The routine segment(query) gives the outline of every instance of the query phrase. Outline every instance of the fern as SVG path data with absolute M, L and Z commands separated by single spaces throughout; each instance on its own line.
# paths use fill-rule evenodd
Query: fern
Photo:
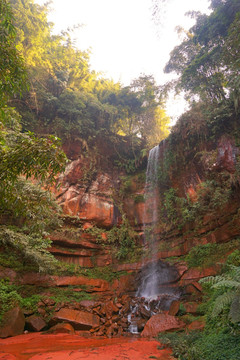
M 21 232 L 17 228 L 15 229 L 13 228 L 11 229 L 6 226 L 0 226 L 0 245 L 14 249 L 18 251 L 21 255 L 23 259 L 26 263 L 31 263 L 37 265 L 39 271 L 53 270 L 57 263 L 57 260 L 52 256 L 48 250 L 50 246 L 51 242 L 46 238 L 40 236 L 28 235 Z
M 239 289 L 236 293 L 234 298 L 231 304 L 229 315 L 230 318 L 233 323 L 237 323 L 240 322 L 240 291 Z
M 215 317 L 219 315 L 225 307 L 231 305 L 235 297 L 235 292 L 233 291 L 229 291 L 225 293 L 217 297 L 217 298 L 215 301 L 215 303 L 212 312 L 212 316 Z
M 215 289 L 222 289 L 223 293 L 216 298 L 212 312 L 212 317 L 216 317 L 227 307 L 229 307 L 229 319 L 234 323 L 240 322 L 240 267 L 235 266 L 231 265 L 228 272 L 222 275 L 206 277 L 199 282 L 203 283 L 207 283 L 211 285 Z

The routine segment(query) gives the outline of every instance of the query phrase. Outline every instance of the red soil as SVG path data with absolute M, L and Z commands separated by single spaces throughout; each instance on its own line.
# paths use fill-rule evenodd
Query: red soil
M 28 334 L 0 340 L 0 360 L 77 360 L 81 359 L 98 360 L 146 360 L 150 358 L 162 360 L 171 360 L 170 355 L 171 351 L 167 349 L 162 350 L 158 350 L 159 343 L 156 341 L 145 340 L 136 338 L 129 338 L 125 337 L 109 339 L 105 338 L 85 338 L 75 335 L 64 334 L 48 335 L 42 335 L 38 333 Z

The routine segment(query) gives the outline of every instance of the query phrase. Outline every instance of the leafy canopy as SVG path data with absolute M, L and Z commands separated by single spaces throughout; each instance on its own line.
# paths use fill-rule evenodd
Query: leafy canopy
M 17 111 L 9 105 L 14 97 L 23 93 L 27 88 L 27 73 L 24 65 L 24 61 L 15 44 L 16 32 L 13 22 L 13 16 L 9 3 L 4 0 L 0 0 L 0 15 L 1 19 L 0 28 L 0 148 L 0 166 L 0 241 L 2 245 L 16 248 L 25 256 L 40 267 L 49 265 L 51 256 L 46 250 L 49 245 L 49 241 L 43 237 L 51 226 L 58 223 L 57 206 L 48 192 L 44 191 L 36 181 L 41 181 L 41 185 L 47 181 L 52 182 L 56 174 L 62 171 L 66 162 L 66 158 L 60 147 L 60 143 L 58 138 L 51 136 L 47 138 L 40 138 L 29 132 L 22 133 L 21 122 L 21 117 Z M 27 182 L 27 178 L 35 179 L 35 184 Z
M 212 103 L 218 103 L 224 101 L 234 101 L 237 111 L 239 102 L 239 54 L 240 36 L 238 31 L 240 23 L 240 4 L 238 0 L 215 0 L 211 2 L 212 13 L 208 16 L 197 13 L 190 14 L 196 18 L 196 23 L 186 35 L 184 41 L 171 52 L 170 59 L 165 68 L 165 72 L 175 72 L 180 75 L 175 87 L 176 90 L 185 90 L 187 97 L 196 96 L 205 101 Z

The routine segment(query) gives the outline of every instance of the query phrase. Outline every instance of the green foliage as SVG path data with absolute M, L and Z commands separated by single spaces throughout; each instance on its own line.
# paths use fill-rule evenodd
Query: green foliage
M 228 256 L 226 264 L 229 265 L 240 266 L 240 250 L 237 249 Z
M 15 249 L 11 247 L 6 247 L 2 253 L 1 251 L 0 258 L 0 266 L 7 268 L 10 268 L 14 270 L 18 273 L 29 272 L 36 272 L 38 271 L 38 267 L 36 264 L 29 262 L 26 263 L 23 259 L 21 253 L 20 253 Z
M 217 317 L 225 309 L 229 309 L 229 318 L 232 323 L 240 323 L 240 267 L 234 266 L 232 265 L 228 271 L 222 275 L 214 277 L 208 277 L 201 280 L 203 283 L 207 283 L 211 284 L 212 288 L 217 290 L 221 290 L 223 292 L 217 295 L 215 299 L 213 308 L 212 313 L 212 317 Z
M 188 334 L 175 333 L 163 335 L 160 334 L 158 338 L 160 342 L 172 348 L 174 357 L 180 360 L 237 360 L 240 355 L 240 350 L 239 346 L 240 336 L 227 333 L 213 333 L 209 334 L 201 333 L 195 331 Z
M 167 347 L 171 347 L 171 348 L 173 352 L 173 356 L 180 360 L 198 360 L 195 356 L 196 351 L 195 348 L 195 343 L 199 337 L 199 332 L 193 331 L 188 334 L 182 333 L 177 333 L 161 334 L 161 332 L 158 336 L 158 340 Z
M 135 242 L 135 238 L 136 234 L 135 232 L 130 225 L 127 219 L 124 216 L 122 224 L 119 227 L 115 226 L 107 233 L 107 243 L 114 245 L 115 249 L 114 250 L 114 254 L 118 260 L 131 258 L 130 257 L 134 252 L 136 246 Z
M 56 266 L 57 261 L 47 250 L 50 246 L 51 242 L 47 238 L 41 237 L 41 235 L 34 234 L 28 235 L 23 232 L 18 228 L 10 228 L 6 226 L 0 226 L 0 242 L 3 246 L 11 249 L 12 248 L 22 255 L 23 262 L 37 265 L 40 272 L 47 269 L 51 269 Z
M 55 269 L 54 270 L 54 274 L 56 274 L 60 276 L 63 275 L 86 276 L 85 277 L 89 278 L 102 279 L 107 281 L 111 283 L 113 280 L 117 279 L 121 276 L 127 274 L 123 271 L 119 272 L 114 271 L 113 267 L 111 266 L 98 267 L 90 268 L 82 268 L 81 266 L 73 264 L 69 264 L 64 262 L 59 261 Z
M 202 336 L 196 343 L 196 351 L 198 354 L 195 360 L 237 360 L 240 355 L 240 347 L 239 349 L 240 336 L 238 335 L 220 333 L 220 334 L 213 333 L 206 336 Z
M 13 307 L 19 304 L 21 300 L 21 298 L 19 294 L 17 292 L 14 286 L 10 285 L 8 281 L 2 280 L 0 280 L 0 322 L 2 319 L 3 314 Z
M 53 136 L 43 137 L 37 137 L 32 133 L 23 133 L 21 126 L 21 117 L 15 109 L 8 106 L 7 102 L 20 95 L 27 90 L 27 82 L 23 59 L 19 54 L 16 44 L 16 30 L 12 11 L 9 3 L 4 0 L 0 2 L 0 64 L 1 68 L 0 83 L 0 154 L 1 158 L 0 171 L 0 222 L 7 226 L 1 226 L 0 233 L 0 240 L 2 245 L 15 249 L 22 254 L 24 260 L 37 265 L 40 271 L 44 266 L 49 267 L 51 262 L 54 263 L 53 258 L 46 249 L 51 244 L 44 237 L 49 229 L 59 224 L 57 213 L 58 208 L 48 192 L 42 190 L 40 186 L 26 181 L 27 177 L 45 184 L 55 182 L 55 176 L 64 169 L 66 158 L 60 147 L 61 145 L 59 139 Z M 12 229 L 10 225 L 16 225 Z
M 190 250 L 190 251 L 186 257 L 187 258 L 185 258 L 189 267 L 201 267 L 206 264 L 206 262 L 212 261 L 213 254 L 215 256 L 220 246 L 216 244 L 212 244 L 208 243 L 210 244 L 196 246 Z
M 227 243 L 217 244 L 213 243 L 213 244 L 209 243 L 204 245 L 199 245 L 192 248 L 187 255 L 185 259 L 189 267 L 207 267 L 217 263 L 219 261 L 225 256 L 225 254 L 235 249 L 239 246 L 240 242 L 239 237 Z M 228 257 L 227 264 L 231 264 L 233 260 L 237 261 L 238 251 L 239 250 L 235 251 Z
M 177 87 L 186 91 L 189 96 L 196 94 L 200 96 L 203 100 L 210 102 L 224 102 L 230 100 L 232 95 L 235 94 L 235 103 L 237 103 L 236 97 L 238 90 L 234 92 L 232 85 L 232 79 L 236 79 L 239 75 L 238 58 L 239 35 L 235 30 L 239 23 L 239 19 L 238 15 L 240 8 L 238 0 L 228 0 L 226 1 L 220 1 L 212 7 L 213 11 L 209 16 L 200 14 L 193 14 L 196 18 L 196 24 L 192 27 L 182 43 L 173 50 L 169 61 L 165 69 L 167 72 L 176 71 L 180 76 Z
M 83 300 L 90 300 L 92 299 L 92 295 L 87 293 L 84 291 L 75 291 L 76 288 L 72 286 L 68 286 L 68 287 L 64 289 L 62 288 L 50 288 L 49 291 L 51 295 L 50 294 L 50 298 L 54 300 L 56 302 L 55 306 L 60 303 L 65 302 L 71 303 L 76 301 L 79 302 Z
M 19 292 L 19 288 L 15 285 L 14 284 L 10 284 L 8 280 L 0 280 L 0 323 L 2 320 L 2 318 L 5 312 L 18 305 L 19 306 L 27 310 L 32 310 L 30 311 L 36 312 L 37 310 L 37 304 L 40 300 L 42 298 L 38 295 L 33 295 L 26 297 L 22 297 Z
M 47 180 L 53 182 L 55 175 L 63 170 L 66 162 L 66 158 L 60 147 L 60 142 L 58 138 L 51 136 L 47 138 L 38 138 L 32 133 L 22 133 L 11 130 L 5 128 L 4 130 L 9 132 L 5 138 L 5 147 L 2 149 L 0 148 L 2 159 L 0 167 L 1 174 L 0 179 L 1 182 L 5 182 L 5 186 L 9 186 L 16 181 L 19 175 L 25 175 L 26 178 L 33 177 L 41 181 Z
M 135 240 L 136 234 L 130 224 L 125 215 L 123 215 L 123 220 L 120 226 L 114 226 L 109 230 L 107 231 L 103 229 L 96 227 L 92 227 L 86 230 L 88 232 L 95 236 L 99 242 L 103 244 L 107 244 L 111 245 L 111 249 L 114 255 L 118 260 L 129 259 L 134 253 L 136 246 Z M 103 241 L 102 235 L 103 231 L 106 235 L 107 239 Z
M 15 46 L 15 42 L 16 32 L 13 23 L 13 17 L 11 8 L 7 0 L 1 0 L 0 3 L 0 113 L 2 112 L 7 100 L 12 96 L 18 94 L 16 93 L 22 92 L 23 88 L 26 84 L 26 73 L 23 64 L 23 60 Z
M 177 189 L 171 188 L 164 193 L 163 198 L 162 219 L 164 222 L 164 218 L 171 222 L 171 224 L 181 226 L 190 221 L 195 221 L 202 218 L 206 213 L 210 213 L 214 212 L 219 208 L 223 206 L 228 202 L 231 197 L 232 191 L 231 182 L 222 182 L 214 180 L 207 180 L 199 185 L 196 192 L 196 200 L 192 201 L 190 197 L 179 197 L 177 194 Z
M 19 178 L 15 183 L 14 186 L 9 189 L 4 188 L 5 192 L 0 193 L 0 203 L 2 206 L 0 209 L 0 214 L 8 219 L 5 223 L 12 223 L 22 228 L 25 232 L 30 233 L 46 235 L 48 231 L 53 229 L 61 225 L 59 218 L 60 209 L 51 193 L 42 189 L 40 186 L 27 181 L 23 178 Z
M 134 201 L 136 203 L 141 203 L 145 201 L 144 196 L 143 194 L 137 194 L 136 196 L 135 194 Z
M 14 17 L 14 24 L 16 28 L 16 40 L 17 46 L 24 58 L 30 82 L 29 91 L 25 91 L 21 99 L 14 100 L 14 104 L 23 117 L 24 121 L 24 130 L 28 130 L 43 134 L 55 134 L 62 138 L 63 142 L 80 139 L 85 139 L 90 145 L 103 133 L 116 136 L 117 134 L 130 136 L 135 139 L 140 136 L 147 139 L 148 144 L 156 143 L 168 135 L 168 124 L 170 120 L 166 115 L 163 109 L 164 104 L 161 99 L 160 89 L 156 84 L 152 76 L 142 75 L 129 86 L 123 87 L 118 83 L 102 78 L 94 71 L 90 70 L 89 52 L 76 49 L 71 37 L 71 30 L 66 31 L 58 35 L 51 35 L 52 25 L 47 20 L 49 9 L 49 3 L 40 6 L 30 0 L 20 1 L 10 0 Z M 133 163 L 126 163 L 127 171 L 133 171 Z

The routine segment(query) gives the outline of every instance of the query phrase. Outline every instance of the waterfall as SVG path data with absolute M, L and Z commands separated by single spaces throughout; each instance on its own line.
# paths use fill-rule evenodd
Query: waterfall
M 164 144 L 162 142 L 161 146 L 156 146 L 150 150 L 148 160 L 146 175 L 145 192 L 144 227 L 144 243 L 147 255 L 145 259 L 142 263 L 142 268 L 135 280 L 139 285 L 135 296 L 130 303 L 130 312 L 128 318 L 129 324 L 129 332 L 133 333 L 137 333 L 142 330 L 142 320 L 150 317 L 164 310 L 168 310 L 172 301 L 178 299 L 181 294 L 179 287 L 172 287 L 171 284 L 176 283 L 179 275 L 175 267 L 158 259 L 157 252 L 158 254 L 157 229 L 159 222 L 159 208 L 160 204 L 159 187 L 159 167 L 161 154 L 161 150 Z
M 157 255 L 157 246 L 155 236 L 155 232 L 158 220 L 158 207 L 159 203 L 158 182 L 158 168 L 159 164 L 160 148 L 158 144 L 157 146 L 150 150 L 149 154 L 146 174 L 145 193 L 144 198 L 145 202 L 144 215 L 144 242 L 146 246 L 148 246 L 149 255 L 151 258 L 151 263 L 148 270 L 146 276 L 142 280 L 141 284 L 137 292 L 137 296 L 148 298 L 155 298 L 158 294 L 158 282 L 156 257 Z

